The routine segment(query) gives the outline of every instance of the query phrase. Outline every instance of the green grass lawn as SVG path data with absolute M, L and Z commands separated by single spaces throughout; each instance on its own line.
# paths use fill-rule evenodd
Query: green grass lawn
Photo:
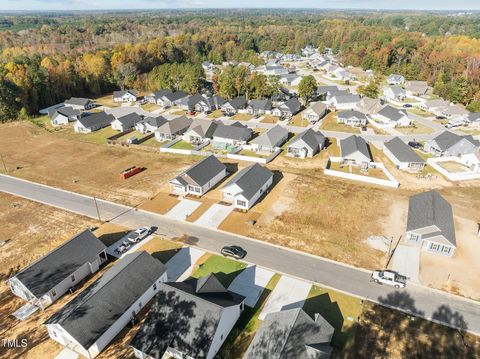
M 155 137 L 153 137 L 141 143 L 141 145 L 156 147 L 160 147 L 168 142 L 169 141 L 163 141 L 161 142 L 157 141 Z
M 350 344 L 353 340 L 355 335 L 356 325 L 362 311 L 362 304 L 360 299 L 332 290 L 313 285 L 311 289 L 303 308 L 306 313 L 313 317 L 315 313 L 321 314 L 335 329 L 331 344 L 336 348 L 341 349 Z
M 246 307 L 219 351 L 220 357 L 225 358 L 241 358 L 244 354 L 254 337 L 256 332 L 262 323 L 258 318 L 271 292 L 277 284 L 281 276 L 276 273 L 272 277 L 261 295 L 254 308 Z
M 211 273 L 214 273 L 221 283 L 227 288 L 233 280 L 242 270 L 246 268 L 246 264 L 235 260 L 226 258 L 222 256 L 216 255 L 211 255 L 191 276 L 195 278 L 200 278 L 206 276 Z
M 193 147 L 189 142 L 181 141 L 178 142 L 169 148 L 175 149 L 179 149 L 190 150 L 194 149 L 194 145 Z
M 247 150 L 242 150 L 238 153 L 236 154 L 241 155 L 253 157 L 263 158 L 264 156 L 261 155 L 253 151 Z

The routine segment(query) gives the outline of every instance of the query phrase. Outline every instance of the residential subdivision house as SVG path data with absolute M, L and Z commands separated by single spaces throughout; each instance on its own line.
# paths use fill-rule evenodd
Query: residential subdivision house
M 407 243 L 411 243 L 419 245 L 426 251 L 447 256 L 453 256 L 456 249 L 456 238 L 452 207 L 450 203 L 447 201 L 434 190 L 429 191 L 410 196 L 409 203 L 406 236 Z
M 162 106 L 160 107 L 168 108 L 174 106 L 176 101 L 187 97 L 189 95 L 188 94 L 182 91 L 178 91 L 176 92 L 171 92 L 164 94 L 161 98 L 157 99 L 157 105 Z
M 302 118 L 307 120 L 311 123 L 315 123 L 319 121 L 325 115 L 327 111 L 327 107 L 324 103 L 320 102 L 317 102 L 310 104 L 308 108 L 302 112 Z
M 329 359 L 333 349 L 330 344 L 335 329 L 318 313 L 312 318 L 301 308 L 283 310 L 267 314 L 246 352 L 243 359 L 256 359 L 260 358 L 277 359 Z
M 230 147 L 235 147 L 247 144 L 248 140 L 250 140 L 252 136 L 252 130 L 246 126 L 237 121 L 231 125 L 226 125 L 222 123 L 217 125 L 217 126 L 213 133 L 213 139 L 212 146 L 216 149 L 226 149 Z
M 181 282 L 175 282 L 161 283 L 153 304 L 146 319 L 130 343 L 135 355 L 138 359 L 155 358 L 172 358 L 193 359 L 197 358 L 212 359 L 216 356 L 244 309 L 244 297 L 227 290 L 212 273 L 207 276 L 197 279 L 191 278 Z
M 339 95 L 337 94 L 329 100 L 329 104 L 336 110 L 351 110 L 356 108 L 358 103 L 360 99 L 359 95 L 354 95 L 350 94 L 346 95 Z
M 111 124 L 112 129 L 122 132 L 133 128 L 137 126 L 135 125 L 143 120 L 143 116 L 141 116 L 135 112 L 132 112 L 132 113 L 119 117 L 112 121 Z
M 174 100 L 174 105 L 179 107 L 179 108 L 189 112 L 195 110 L 197 104 L 205 100 L 205 99 L 202 95 L 197 93 L 193 95 L 184 97 L 175 101 Z
M 473 113 L 473 112 L 467 115 L 465 119 L 465 123 L 470 126 L 475 127 L 479 127 L 480 125 L 480 112 Z
M 105 127 L 110 126 L 111 122 L 115 120 L 114 116 L 110 114 L 107 114 L 103 111 L 97 112 L 86 116 L 81 116 L 74 124 L 74 131 L 80 133 L 90 133 L 98 130 Z
M 471 172 L 476 173 L 480 173 L 480 148 L 476 148 L 475 152 L 466 154 L 460 156 L 461 163 L 465 165 Z
M 351 93 L 347 90 L 341 90 L 336 86 L 319 86 L 316 91 L 318 98 L 322 101 L 327 101 L 331 100 L 334 96 L 348 95 Z
M 252 140 L 250 142 L 253 151 L 273 152 L 287 141 L 288 137 L 288 131 L 284 126 L 276 125 Z
M 357 104 L 355 109 L 360 112 L 366 114 L 370 115 L 378 113 L 382 107 L 381 101 L 379 99 L 375 99 L 367 97 L 363 97 Z
M 409 97 L 424 96 L 428 94 L 431 89 L 428 85 L 426 81 L 409 81 L 406 86 L 406 95 Z
M 370 152 L 368 145 L 364 139 L 359 136 L 353 135 L 339 141 L 341 156 L 345 164 L 349 164 L 358 166 L 362 168 L 368 168 L 371 162 L 373 161 Z
M 372 117 L 385 126 L 393 128 L 394 127 L 406 127 L 411 125 L 411 120 L 406 110 L 402 109 L 398 109 L 393 107 L 389 105 L 385 105 L 377 114 L 372 115 Z
M 164 117 L 159 115 L 155 117 L 151 116 L 146 117 L 139 121 L 135 123 L 135 129 L 142 134 L 145 134 L 152 133 L 157 129 L 167 122 L 168 121 Z
M 361 127 L 366 126 L 368 122 L 368 118 L 367 117 L 364 113 L 354 110 L 345 110 L 347 111 L 342 111 L 337 113 L 337 123 L 344 124 L 353 127 Z
M 160 89 L 149 94 L 146 98 L 149 103 L 152 103 L 158 105 L 163 105 L 162 98 L 164 96 L 168 94 L 172 93 L 172 91 L 168 89 Z
M 440 116 L 444 108 L 448 107 L 450 105 L 449 102 L 442 99 L 434 99 L 432 100 L 427 100 L 419 106 L 421 110 L 425 111 L 430 112 L 435 115 Z
M 71 122 L 78 120 L 82 114 L 81 110 L 70 107 L 59 107 L 61 108 L 56 108 L 48 111 L 51 121 L 52 126 L 56 126 L 65 125 Z
M 269 99 L 255 99 L 250 101 L 247 107 L 247 111 L 250 115 L 259 116 L 266 114 L 271 112 L 272 108 L 272 101 Z
M 209 113 L 214 111 L 220 109 L 222 105 L 226 102 L 223 98 L 217 95 L 215 95 L 211 97 L 204 97 L 204 99 L 199 101 L 195 106 L 195 111 L 202 113 Z
M 388 158 L 394 163 L 397 168 L 401 170 L 405 170 L 411 172 L 419 172 L 423 170 L 426 164 L 425 160 L 418 155 L 415 151 L 398 137 L 394 137 L 394 138 L 384 143 L 383 151 Z
M 296 74 L 286 73 L 288 74 L 281 75 L 279 79 L 279 83 L 282 85 L 287 86 L 298 86 L 300 83 L 302 79 L 302 77 Z
M 314 130 L 310 128 L 299 134 L 295 136 L 292 140 L 287 146 L 287 156 L 291 157 L 300 158 L 312 157 L 322 150 L 326 144 L 326 140 L 325 136 L 321 133 Z
M 176 139 L 178 136 L 182 136 L 190 126 L 192 124 L 193 120 L 185 116 L 180 116 L 166 122 L 154 131 L 156 140 L 160 142 Z
M 119 91 L 114 91 L 113 94 L 113 101 L 116 102 L 133 102 L 137 101 L 138 96 L 136 91 L 134 90 L 123 90 Z
M 183 140 L 190 143 L 199 145 L 213 138 L 213 134 L 219 124 L 215 121 L 208 120 L 202 119 L 194 119 L 190 126 L 183 135 Z
M 400 86 L 388 86 L 383 89 L 383 95 L 386 100 L 395 101 L 401 101 L 405 99 L 406 97 L 406 91 Z
M 234 207 L 240 210 L 247 211 L 264 195 L 273 182 L 273 172 L 267 168 L 256 163 L 241 170 L 221 189 L 222 195 L 222 200 L 226 202 L 232 203 Z
M 283 118 L 290 118 L 297 114 L 301 110 L 302 106 L 300 102 L 297 97 L 292 97 L 278 107 L 277 107 L 272 110 L 272 114 L 275 116 Z
M 173 179 L 169 181 L 170 187 L 170 193 L 183 196 L 186 195 L 202 196 L 212 188 L 227 175 L 227 167 L 217 159 L 213 154 L 196 163 Z
M 387 83 L 390 85 L 401 85 L 405 82 L 405 78 L 401 75 L 396 74 L 392 74 L 387 77 Z
M 106 247 L 89 229 L 79 233 L 55 249 L 34 262 L 16 274 L 7 281 L 13 294 L 39 307 L 44 308 L 53 303 L 73 287 L 97 271 L 102 264 L 107 261 Z
M 468 116 L 469 112 L 462 106 L 458 104 L 454 104 L 456 105 L 451 105 L 446 107 L 441 110 L 441 116 L 443 116 L 447 118 L 447 119 L 458 118 L 465 118 Z
M 480 145 L 480 141 L 476 140 L 470 135 L 461 136 L 449 131 L 445 131 L 426 143 L 424 147 L 425 152 L 429 153 L 437 157 L 448 156 L 460 156 L 464 154 L 473 153 Z
M 137 315 L 159 290 L 161 283 L 166 281 L 167 275 L 164 265 L 145 251 L 140 251 L 126 255 L 98 279 L 44 323 L 51 339 L 87 358 L 95 358 L 113 340 L 123 328 L 130 323 L 134 323 Z
M 68 107 L 72 107 L 72 108 L 77 110 L 86 111 L 94 108 L 95 104 L 93 100 L 86 98 L 75 97 L 70 97 L 72 98 L 66 100 L 65 99 L 64 106 Z
M 238 96 L 231 100 L 227 101 L 223 104 L 221 106 L 221 111 L 226 115 L 231 116 L 239 112 L 239 110 L 245 109 L 247 105 L 247 101 L 245 97 L 246 96 Z

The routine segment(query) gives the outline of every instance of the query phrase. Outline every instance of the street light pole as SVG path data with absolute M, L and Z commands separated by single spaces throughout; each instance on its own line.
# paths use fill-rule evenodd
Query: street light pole
M 96 197 L 93 197 L 96 210 L 98 218 L 98 219 L 101 223 L 101 219 L 99 210 L 97 202 Z

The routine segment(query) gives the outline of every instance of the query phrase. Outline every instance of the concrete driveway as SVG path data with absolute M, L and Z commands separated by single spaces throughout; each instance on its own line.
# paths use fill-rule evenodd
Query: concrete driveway
M 174 255 L 166 264 L 167 275 L 168 281 L 181 281 L 187 278 L 191 275 L 193 268 L 198 259 L 205 254 L 205 251 L 196 248 L 188 247 L 184 247 Z
M 270 280 L 274 274 L 274 272 L 255 265 L 251 265 L 244 270 L 233 280 L 228 289 L 233 292 L 241 295 L 245 297 L 245 305 L 253 308 L 256 304 L 262 293 Z
M 230 213 L 233 209 L 233 206 L 229 206 L 218 204 L 213 204 L 202 216 L 195 221 L 196 224 L 211 228 L 217 228 L 225 219 Z
M 73 351 L 68 348 L 64 348 L 55 358 L 56 359 L 77 359 L 79 356 L 80 355 Z
M 419 284 L 419 275 L 420 253 L 421 248 L 413 245 L 399 244 L 396 249 L 392 258 L 391 268 L 399 273 L 408 277 L 409 281 Z
M 278 311 L 304 307 L 303 305 L 312 285 L 311 282 L 300 280 L 289 276 L 283 275 L 270 295 L 268 300 L 259 316 L 259 320 L 263 320 L 267 314 Z
M 30 303 L 27 303 L 13 313 L 11 314 L 19 320 L 23 321 L 27 319 L 35 312 L 39 309 L 38 307 Z
M 186 199 L 182 199 L 179 203 L 168 212 L 164 216 L 174 219 L 181 220 L 186 220 L 186 218 L 194 212 L 201 204 L 201 202 Z

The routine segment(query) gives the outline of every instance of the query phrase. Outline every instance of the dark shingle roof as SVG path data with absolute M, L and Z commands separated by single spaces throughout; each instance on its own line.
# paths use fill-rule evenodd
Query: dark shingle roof
M 135 112 L 133 112 L 131 113 L 117 118 L 117 120 L 121 122 L 123 126 L 131 127 L 135 126 L 136 123 L 141 121 L 144 118 Z
M 249 142 L 252 144 L 257 144 L 267 146 L 275 146 L 282 138 L 286 138 L 287 135 L 288 137 L 288 131 L 286 128 L 279 125 L 276 125 L 265 132 L 256 138 Z
M 82 117 L 80 117 L 77 121 L 82 124 L 85 128 L 89 128 L 97 125 L 108 126 L 115 118 L 113 115 L 109 114 L 107 115 L 104 111 L 100 111 L 102 112 L 93 113 L 90 115 Z
M 292 114 L 298 113 L 300 110 L 302 105 L 301 104 L 297 97 L 293 97 L 281 105 L 282 108 L 286 108 L 289 109 Z
M 185 116 L 180 116 L 166 122 L 157 129 L 160 133 L 175 134 L 184 131 L 192 124 L 193 120 Z
M 214 121 L 202 119 L 194 119 L 193 121 L 187 130 L 187 132 L 192 131 L 193 131 L 198 135 L 204 138 L 211 138 L 214 132 L 218 125 L 218 123 Z
M 249 107 L 251 107 L 255 110 L 262 110 L 264 111 L 271 110 L 272 106 L 272 101 L 269 99 L 254 99 L 249 102 Z
M 172 93 L 172 91 L 168 89 L 162 89 L 152 92 L 151 96 L 156 99 L 158 99 L 168 94 Z
M 70 335 L 85 348 L 89 348 L 107 330 L 158 280 L 165 271 L 164 265 L 144 251 L 128 254 L 85 290 L 46 321 L 45 324 L 58 324 Z
M 146 117 L 141 121 L 140 122 L 149 124 L 153 127 L 155 127 L 157 128 L 161 126 L 168 121 L 162 116 L 153 117 L 149 116 L 150 117 Z
M 67 117 L 73 117 L 77 116 L 81 114 L 81 111 L 77 109 L 73 109 L 72 107 L 66 106 L 68 107 L 63 107 L 54 109 L 50 109 L 48 112 L 50 117 L 52 118 L 56 113 L 58 113 Z
M 257 163 L 252 165 L 243 169 L 236 174 L 224 187 L 224 188 L 229 186 L 235 184 L 242 190 L 242 195 L 249 201 L 272 176 L 273 178 L 273 172 Z
M 370 152 L 368 146 L 366 142 L 362 137 L 353 135 L 351 136 L 340 140 L 341 156 L 345 158 L 354 153 L 358 151 L 371 160 Z
M 87 262 L 92 262 L 98 258 L 98 254 L 106 249 L 105 245 L 94 236 L 90 230 L 85 230 L 70 239 L 63 244 L 25 268 L 14 276 L 21 281 L 30 292 L 39 298 L 45 294 Z
M 397 109 L 389 105 L 387 105 L 381 109 L 378 113 L 378 114 L 383 116 L 391 120 L 396 122 L 403 118 L 403 117 L 408 116 L 406 111 L 405 110 Z
M 444 236 L 452 245 L 456 246 L 456 239 L 452 207 L 449 203 L 434 190 L 430 190 L 410 197 L 407 224 L 407 231 L 412 231 L 432 226 L 436 226 L 440 230 L 440 234 Z
M 246 353 L 243 359 L 255 359 L 259 358 L 278 359 L 320 359 L 329 358 L 333 347 L 329 345 L 335 329 L 319 314 L 315 321 L 306 313 L 301 308 L 297 308 L 268 314 L 257 332 Z
M 120 91 L 115 91 L 113 92 L 113 96 L 114 98 L 121 97 L 127 93 L 129 93 L 137 97 L 137 92 L 134 90 L 118 90 Z
M 367 118 L 365 114 L 361 112 L 354 110 L 348 110 L 340 112 L 337 114 L 338 118 L 347 119 L 349 119 L 355 117 L 359 119 L 363 119 L 367 120 Z
M 240 109 L 245 108 L 245 107 L 247 103 L 245 96 L 239 96 L 229 101 L 226 102 L 235 109 L 237 110 Z
M 205 358 L 209 351 L 225 308 L 238 305 L 243 301 L 244 297 L 226 290 L 212 273 L 211 275 L 198 279 L 190 279 L 184 282 L 161 283 L 156 298 L 147 318 L 132 340 L 130 346 L 146 354 L 155 359 L 161 359 L 169 346 L 181 352 L 194 358 Z
M 188 96 L 185 92 L 181 91 L 176 91 L 178 92 L 172 92 L 168 93 L 163 96 L 164 97 L 168 100 L 172 102 L 178 100 L 187 96 Z
M 213 137 L 216 137 L 242 141 L 243 140 L 247 140 L 251 137 L 252 131 L 250 128 L 245 127 L 242 125 L 239 126 L 234 124 L 230 125 L 218 124 L 218 125 L 213 134 Z
M 425 160 L 420 157 L 415 151 L 398 137 L 394 137 L 394 138 L 384 144 L 384 145 L 400 162 L 419 163 L 425 163 Z
M 465 136 L 461 136 L 449 131 L 445 131 L 439 135 L 431 141 L 435 141 L 441 151 L 445 151 L 449 149 L 453 146 L 455 145 L 462 140 L 465 139 L 470 142 L 476 146 L 480 146 L 479 141 L 475 140 L 471 135 Z
M 226 169 L 226 166 L 217 159 L 214 155 L 210 155 L 192 166 L 180 175 L 175 178 L 178 180 L 182 180 L 189 184 L 194 184 L 199 186 L 203 186 L 213 179 L 213 178 Z
M 65 100 L 65 104 L 68 105 L 68 104 L 80 106 L 86 106 L 89 102 L 93 101 L 87 98 L 72 97 L 69 99 Z
M 343 95 L 345 94 L 340 95 L 336 94 L 334 96 L 337 102 L 338 103 L 342 104 L 343 103 L 355 103 L 360 101 L 360 97 L 358 95 L 352 94 Z
M 315 151 L 315 150 L 324 145 L 326 139 L 324 135 L 320 132 L 316 132 L 311 128 L 309 128 L 295 137 L 290 144 L 290 145 L 294 145 L 297 141 L 303 140 L 311 149 Z

